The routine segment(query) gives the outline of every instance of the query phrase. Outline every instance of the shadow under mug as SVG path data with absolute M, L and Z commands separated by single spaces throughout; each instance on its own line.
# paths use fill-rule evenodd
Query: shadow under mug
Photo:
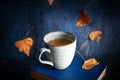
M 59 31 L 53 31 L 55 32 L 51 32 L 45 35 L 43 39 L 45 47 L 44 45 L 44 48 L 39 49 L 37 53 L 37 57 L 40 63 L 45 64 L 51 65 L 52 66 L 56 68 L 57 69 L 64 69 L 68 67 L 71 63 L 73 60 L 75 54 L 76 46 L 76 40 L 77 40 L 75 35 L 71 33 L 67 32 Z M 50 45 L 48 42 L 55 39 L 59 39 L 57 38 L 64 38 L 72 41 L 70 42 L 72 43 L 70 43 L 66 45 L 58 46 Z M 42 60 L 41 58 L 43 54 L 46 54 L 46 52 L 50 55 L 47 55 L 47 59 L 49 60 Z

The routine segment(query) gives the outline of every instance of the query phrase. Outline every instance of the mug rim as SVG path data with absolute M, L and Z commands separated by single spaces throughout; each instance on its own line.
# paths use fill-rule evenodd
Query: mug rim
M 73 33 L 62 31 L 53 31 L 48 33 L 44 36 L 43 40 L 44 42 L 44 43 L 50 46 L 55 47 L 61 47 L 70 45 L 74 43 L 75 41 L 76 43 L 76 39 L 77 39 L 75 35 Z M 45 37 L 49 34 L 54 33 L 56 32 L 60 32 L 65 33 L 72 35 L 74 39 L 73 40 L 72 42 L 66 45 L 56 46 L 49 44 L 47 44 L 49 43 L 45 41 Z

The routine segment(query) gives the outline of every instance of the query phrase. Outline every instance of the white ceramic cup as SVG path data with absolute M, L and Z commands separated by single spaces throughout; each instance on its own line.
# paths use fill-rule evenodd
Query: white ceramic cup
M 74 57 L 76 48 L 76 40 L 77 40 L 75 35 L 71 33 L 67 32 L 57 31 L 53 31 L 55 32 L 51 32 L 45 35 L 43 39 L 45 46 L 44 48 L 39 49 L 38 54 L 39 52 L 38 59 L 40 62 L 40 63 L 45 64 L 46 64 L 50 65 L 56 68 L 57 69 L 64 69 L 68 67 L 71 63 Z M 65 38 L 71 40 L 72 40 L 72 42 L 66 45 L 58 46 L 54 46 L 47 43 L 52 40 L 53 40 L 58 38 Z M 46 56 L 48 57 L 48 60 L 42 60 L 41 57 L 43 54 L 47 54 L 44 52 L 48 52 L 50 54 Z

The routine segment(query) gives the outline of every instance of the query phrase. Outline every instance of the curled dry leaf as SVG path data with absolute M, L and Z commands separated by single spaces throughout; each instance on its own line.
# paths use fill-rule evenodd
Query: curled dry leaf
M 30 50 L 33 45 L 33 41 L 32 38 L 25 38 L 27 39 L 23 39 L 15 42 L 15 46 L 17 47 L 19 51 L 24 53 L 28 56 L 29 56 Z
M 79 17 L 78 16 L 78 21 L 76 22 L 76 26 L 79 27 L 85 26 L 86 25 L 92 21 L 92 19 L 84 12 L 86 11 L 81 11 Z
M 91 58 L 89 59 L 84 61 L 83 66 L 82 64 L 82 69 L 88 70 L 93 68 L 94 67 L 99 64 L 96 60 L 95 58 Z
M 52 5 L 52 3 L 55 1 L 53 0 L 48 0 L 49 4 Z
M 94 31 L 90 33 L 89 36 L 90 40 L 93 40 L 99 42 L 100 38 L 101 40 L 102 32 L 100 31 Z

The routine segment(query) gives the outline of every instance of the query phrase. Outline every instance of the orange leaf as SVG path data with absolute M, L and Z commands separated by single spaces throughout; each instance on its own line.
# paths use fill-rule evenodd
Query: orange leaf
M 84 64 L 82 65 L 82 69 L 88 70 L 93 68 L 94 67 L 99 64 L 96 60 L 95 58 L 91 58 L 89 59 L 84 61 Z
M 99 42 L 99 41 L 101 38 L 102 32 L 100 31 L 94 31 L 90 33 L 89 36 L 90 40 L 93 40 Z
M 86 11 L 81 11 L 79 17 L 78 16 L 78 21 L 76 22 L 76 26 L 79 27 L 80 26 L 81 27 L 86 25 L 92 21 L 90 17 L 84 12 Z
M 15 42 L 15 46 L 17 47 L 19 51 L 24 53 L 28 56 L 29 56 L 30 50 L 31 49 L 33 45 L 33 41 L 32 38 L 25 38 L 27 39 L 23 39 Z
M 48 0 L 48 1 L 51 6 L 54 0 Z

